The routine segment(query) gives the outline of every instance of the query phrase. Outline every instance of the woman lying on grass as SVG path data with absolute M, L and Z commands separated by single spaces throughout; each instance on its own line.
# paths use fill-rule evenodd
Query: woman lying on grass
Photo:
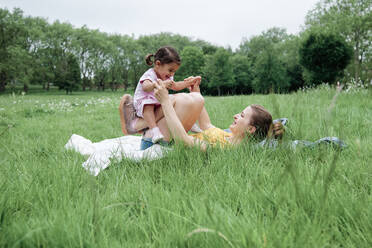
M 204 99 L 201 95 L 199 85 L 195 84 L 190 93 L 181 93 L 174 95 L 169 95 L 166 87 L 161 80 L 158 80 L 155 89 L 155 97 L 159 100 L 161 107 L 156 110 L 155 115 L 157 124 L 164 136 L 164 141 L 169 141 L 171 137 L 177 142 L 182 142 L 189 146 L 193 146 L 200 147 L 203 151 L 210 145 L 220 144 L 221 146 L 230 145 L 238 145 L 247 137 L 259 140 L 272 136 L 279 137 L 283 134 L 284 129 L 281 123 L 272 124 L 272 116 L 266 109 L 259 105 L 254 104 L 247 107 L 240 113 L 233 116 L 233 121 L 229 128 L 231 133 L 225 131 L 214 126 L 211 122 L 208 114 L 204 106 Z M 132 100 L 130 95 L 124 95 L 119 106 L 123 134 L 132 134 L 137 132 L 146 128 L 146 123 L 141 119 L 135 116 Z M 202 132 L 190 135 L 187 133 L 197 120 Z M 146 133 L 144 133 L 144 138 L 146 138 Z

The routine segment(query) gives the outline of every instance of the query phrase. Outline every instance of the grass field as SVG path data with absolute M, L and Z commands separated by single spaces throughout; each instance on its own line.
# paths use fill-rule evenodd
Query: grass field
M 372 247 L 372 93 L 366 90 L 353 93 L 342 92 L 337 98 L 334 107 L 330 106 L 335 93 L 333 89 L 324 88 L 287 95 L 265 95 L 214 97 L 206 97 L 206 107 L 214 124 L 222 128 L 228 127 L 232 121 L 232 116 L 251 103 L 263 104 L 272 114 L 274 118 L 287 117 L 290 121 L 285 140 L 300 139 L 313 141 L 326 136 L 337 136 L 348 144 L 348 148 L 341 150 L 332 147 L 306 148 L 292 150 L 284 147 L 277 149 L 254 149 L 249 144 L 226 150 L 213 149 L 205 153 L 178 145 L 165 158 L 152 162 L 144 161 L 137 163 L 127 160 L 115 162 L 97 177 L 90 176 L 81 165 L 86 159 L 77 153 L 65 150 L 64 145 L 74 132 L 95 142 L 121 136 L 117 106 L 122 93 L 77 93 L 67 96 L 59 93 L 24 95 L 0 95 L 0 247 L 359 247 Z

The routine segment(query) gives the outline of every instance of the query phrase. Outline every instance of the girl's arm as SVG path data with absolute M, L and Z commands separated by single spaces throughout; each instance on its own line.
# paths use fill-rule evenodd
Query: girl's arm
M 196 146 L 205 151 L 207 147 L 206 143 L 187 134 L 182 124 L 178 118 L 171 102 L 169 98 L 168 92 L 165 86 L 160 82 L 155 84 L 155 95 L 161 104 L 165 119 L 166 119 L 167 125 L 172 136 L 175 141 L 178 142 L 180 141 L 184 143 L 189 146 Z
M 174 82 L 174 83 L 170 89 L 174 90 L 175 91 L 179 91 L 183 89 L 187 88 L 193 85 L 199 80 L 201 80 L 201 77 L 199 76 L 195 77 L 190 77 L 183 80 L 185 81 Z
M 142 82 L 142 89 L 146 92 L 150 92 L 154 90 L 155 86 L 155 82 L 153 82 L 149 80 L 146 80 Z

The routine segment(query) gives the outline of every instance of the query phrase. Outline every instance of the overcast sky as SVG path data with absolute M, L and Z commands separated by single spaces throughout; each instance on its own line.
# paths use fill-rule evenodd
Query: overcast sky
M 0 8 L 6 8 L 11 10 L 15 7 L 21 8 L 27 15 L 45 17 L 50 22 L 57 20 L 70 23 L 76 27 L 80 27 L 85 24 L 89 28 L 111 33 L 125 34 L 138 36 L 163 32 L 170 32 L 188 36 L 195 39 L 202 39 L 217 45 L 228 46 L 236 49 L 244 37 L 249 38 L 254 35 L 258 35 L 269 28 L 274 27 L 286 28 L 288 33 L 297 34 L 304 23 L 307 12 L 312 9 L 319 0 L 254 0 L 185 0 L 181 1 L 171 0 L 0 0 Z

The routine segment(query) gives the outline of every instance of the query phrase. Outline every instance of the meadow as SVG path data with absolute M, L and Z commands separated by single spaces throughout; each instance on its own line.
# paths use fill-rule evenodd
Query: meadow
M 359 247 L 372 247 L 372 92 L 367 90 L 342 92 L 335 97 L 335 88 L 321 87 L 291 94 L 212 97 L 205 97 L 205 103 L 213 124 L 224 129 L 232 123 L 232 117 L 250 103 L 262 104 L 272 113 L 274 118 L 286 117 L 290 120 L 282 144 L 278 149 L 256 149 L 249 143 L 233 149 L 214 149 L 204 152 L 178 145 L 165 157 L 159 160 L 135 162 L 128 160 L 113 162 L 111 166 L 96 177 L 90 175 L 80 166 L 86 159 L 79 154 L 63 149 L 72 134 L 79 134 L 95 142 L 121 136 L 118 112 L 118 103 L 123 92 L 78 92 L 67 96 L 60 92 L 45 94 L 39 93 L 22 95 L 0 94 L 0 247 Z M 326 136 L 337 136 L 349 146 L 345 150 L 330 146 L 290 149 L 284 145 L 287 141 L 296 139 L 313 141 Z

